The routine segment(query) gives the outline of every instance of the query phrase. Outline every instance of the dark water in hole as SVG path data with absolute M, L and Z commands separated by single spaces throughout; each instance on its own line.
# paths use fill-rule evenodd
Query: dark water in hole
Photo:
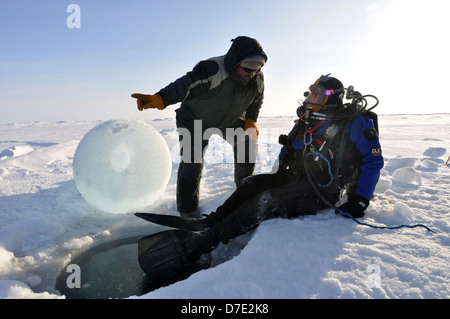
M 149 281 L 138 263 L 138 240 L 144 236 L 139 236 L 121 239 L 97 245 L 87 250 L 73 259 L 66 265 L 57 279 L 55 287 L 58 291 L 68 299 L 95 299 L 126 298 L 130 296 L 140 296 L 161 287 L 161 284 L 157 285 Z M 213 267 L 230 259 L 239 254 L 250 238 L 251 232 L 231 241 L 226 245 L 220 245 L 210 254 L 203 254 L 197 265 L 193 268 L 191 273 L 177 279 L 178 280 L 186 279 L 191 274 L 204 268 L 202 264 L 207 264 Z M 80 266 L 81 284 L 81 288 L 69 288 L 67 284 L 69 276 L 73 275 L 73 271 L 67 272 L 67 267 L 74 264 Z M 169 282 L 164 285 L 170 284 L 174 282 Z
M 138 247 L 137 242 L 142 236 L 130 238 L 122 239 L 107 243 L 101 244 L 88 250 L 69 262 L 63 270 L 57 279 L 56 288 L 68 299 L 95 299 L 118 298 L 125 298 L 134 295 L 141 295 L 155 289 L 146 279 L 146 275 L 141 269 L 138 263 Z M 68 288 L 67 283 L 68 277 L 72 275 L 73 271 L 67 272 L 67 265 L 75 264 L 80 267 L 81 283 L 81 288 Z

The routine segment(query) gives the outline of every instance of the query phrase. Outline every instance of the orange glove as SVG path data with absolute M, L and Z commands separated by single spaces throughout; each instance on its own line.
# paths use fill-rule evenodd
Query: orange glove
M 165 108 L 164 103 L 161 96 L 156 94 L 157 95 L 148 95 L 135 93 L 130 96 L 137 99 L 137 107 L 140 112 L 144 109 L 152 108 L 156 108 L 160 110 L 162 110 Z
M 251 140 L 256 140 L 258 137 L 259 133 L 259 129 L 255 121 L 254 121 L 250 119 L 246 119 L 245 121 L 244 130 Z

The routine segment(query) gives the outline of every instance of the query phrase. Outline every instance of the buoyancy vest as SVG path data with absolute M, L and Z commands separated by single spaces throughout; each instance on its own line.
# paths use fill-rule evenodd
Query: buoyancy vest
M 376 132 L 373 139 L 369 136 L 363 137 L 373 131 L 376 123 L 376 114 L 372 113 L 369 118 L 362 114 L 366 119 L 360 119 L 353 123 L 354 118 L 336 121 L 329 120 L 306 123 L 300 118 L 296 123 L 289 135 L 280 137 L 280 142 L 283 146 L 280 156 L 280 166 L 289 169 L 298 179 L 305 178 L 305 161 L 308 170 L 321 191 L 328 193 L 338 193 L 342 189 L 346 188 L 348 194 L 356 191 L 358 187 L 363 188 L 362 194 L 371 197 L 375 185 L 371 185 L 372 181 L 358 185 L 358 180 L 361 170 L 363 153 L 367 153 L 367 148 L 380 149 Z M 370 161 L 374 163 L 368 170 L 372 170 L 377 177 L 383 164 L 382 157 L 377 155 L 365 155 L 371 157 Z M 362 135 L 362 138 L 355 138 Z

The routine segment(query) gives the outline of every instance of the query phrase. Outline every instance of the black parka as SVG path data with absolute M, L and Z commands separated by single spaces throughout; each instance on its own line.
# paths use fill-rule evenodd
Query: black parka
M 178 124 L 182 126 L 188 125 L 195 120 L 202 120 L 203 128 L 215 127 L 220 128 L 232 127 L 239 118 L 257 120 L 264 96 L 264 79 L 262 71 L 256 74 L 247 85 L 243 85 L 234 74 L 234 68 L 245 58 L 256 55 L 262 55 L 267 61 L 267 57 L 257 40 L 242 36 L 236 38 L 226 55 L 212 58 L 200 62 L 188 73 L 156 93 L 162 96 L 165 106 L 181 102 L 180 108 L 176 110 Z

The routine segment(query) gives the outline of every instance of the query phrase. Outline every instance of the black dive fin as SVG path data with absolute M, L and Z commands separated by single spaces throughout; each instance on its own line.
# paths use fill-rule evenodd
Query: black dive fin
M 201 258 L 203 253 L 193 248 L 188 247 L 186 243 L 191 237 L 196 235 L 195 233 L 183 230 L 171 230 L 153 234 L 138 240 L 138 259 L 141 269 L 146 273 L 149 280 L 155 284 L 163 285 L 170 284 L 188 277 L 192 274 L 203 269 L 209 268 L 212 259 L 207 260 Z
M 207 228 L 205 219 L 192 218 L 188 218 L 170 215 L 161 214 L 145 213 L 141 213 L 137 212 L 139 213 L 135 213 L 136 216 L 153 223 L 174 228 L 192 231 L 200 231 Z

